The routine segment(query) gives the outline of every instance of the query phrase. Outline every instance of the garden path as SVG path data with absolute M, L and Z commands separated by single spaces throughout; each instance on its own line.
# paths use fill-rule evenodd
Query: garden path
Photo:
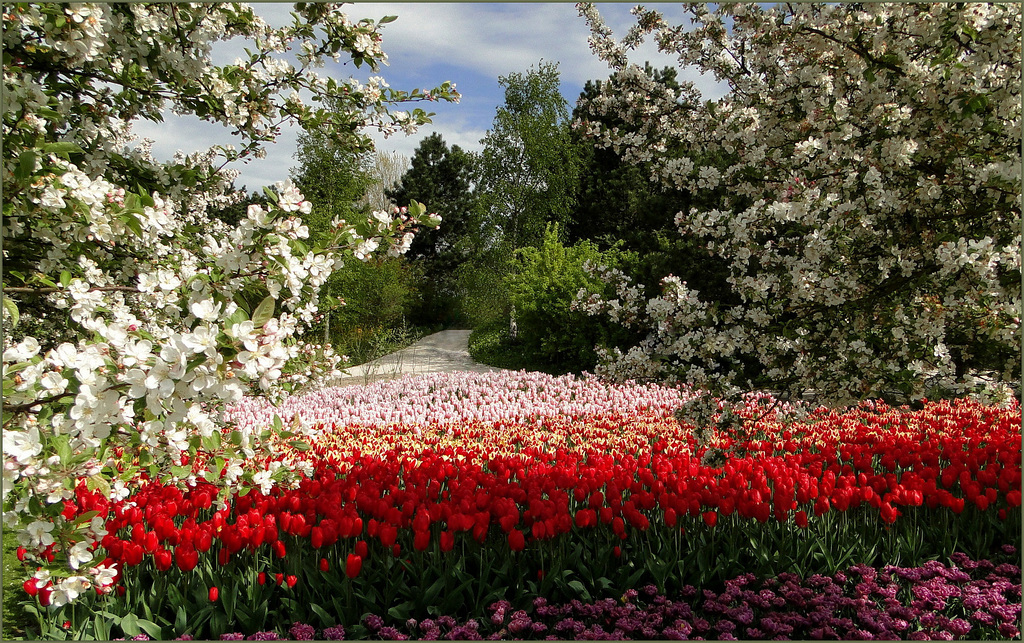
M 334 386 L 361 385 L 384 379 L 394 379 L 406 374 L 421 374 L 441 372 L 467 371 L 476 372 L 496 372 L 502 369 L 481 364 L 472 360 L 468 350 L 468 340 L 472 330 L 445 330 L 427 336 L 406 348 L 361 365 L 351 367 L 343 371 L 345 375 L 330 382 Z

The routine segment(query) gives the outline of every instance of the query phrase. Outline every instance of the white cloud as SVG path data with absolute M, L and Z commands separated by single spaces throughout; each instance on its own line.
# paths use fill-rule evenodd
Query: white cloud
M 398 20 L 383 27 L 383 47 L 391 63 L 379 72 L 395 89 L 432 86 L 451 79 L 466 96 L 461 106 L 439 106 L 433 122 L 411 138 L 399 134 L 386 140 L 378 133 L 371 133 L 380 150 L 400 153 L 410 158 L 419 142 L 431 132 L 439 132 L 447 143 L 478 152 L 480 140 L 493 121 L 494 109 L 504 101 L 497 78 L 513 72 L 525 72 L 541 60 L 558 62 L 565 94 L 572 106 L 585 81 L 606 78 L 611 71 L 590 51 L 587 42 L 589 30 L 572 3 L 403 3 L 393 4 L 359 3 L 343 7 L 352 20 L 398 15 Z M 154 139 L 154 156 L 168 160 L 178 148 L 188 153 L 233 141 L 227 128 L 167 113 L 165 123 L 137 123 L 137 134 Z M 235 184 L 253 190 L 285 178 L 293 166 L 299 127 L 285 126 L 276 144 L 267 146 L 267 158 L 236 167 L 241 173 Z M 622 37 L 635 20 L 629 13 L 632 4 L 601 4 L 598 8 L 617 37 Z M 290 3 L 253 4 L 256 11 L 275 27 L 290 23 Z M 654 44 L 646 42 L 630 59 L 642 65 L 647 60 L 657 67 L 676 64 L 673 58 L 658 52 Z M 707 98 L 718 98 L 726 92 L 723 85 L 684 69 L 678 78 L 694 82 Z M 214 62 L 226 65 L 242 54 L 243 42 L 217 43 Z M 661 5 L 670 23 L 681 23 L 684 19 L 678 7 Z M 332 66 L 324 70 L 342 78 L 357 72 L 352 66 Z

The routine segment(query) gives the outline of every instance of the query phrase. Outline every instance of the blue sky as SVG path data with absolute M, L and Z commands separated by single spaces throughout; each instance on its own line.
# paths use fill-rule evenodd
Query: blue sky
M 481 150 L 480 140 L 492 124 L 496 108 L 503 103 L 503 90 L 497 79 L 513 72 L 525 72 L 542 60 L 559 63 L 563 94 L 572 107 L 587 80 L 607 78 L 611 70 L 588 49 L 589 30 L 572 3 L 414 3 L 354 3 L 344 8 L 353 20 L 396 15 L 398 19 L 382 28 L 383 47 L 391 63 L 379 72 L 394 89 L 432 88 L 447 80 L 454 82 L 463 99 L 457 104 L 435 103 L 423 106 L 436 113 L 432 123 L 411 136 L 396 135 L 386 140 L 378 134 L 374 136 L 378 149 L 411 157 L 418 143 L 431 132 L 439 132 L 449 145 L 456 144 L 468 150 Z M 137 123 L 136 133 L 155 140 L 154 152 L 158 159 L 167 159 L 179 148 L 187 153 L 232 140 L 226 128 L 168 114 L 163 124 Z M 288 177 L 288 169 L 295 166 L 297 128 L 285 130 L 276 144 L 268 147 L 267 158 L 236 166 L 242 173 L 235 184 L 253 190 Z M 617 37 L 621 37 L 634 22 L 628 3 L 601 3 L 598 8 Z M 260 3 L 252 6 L 274 26 L 289 22 L 290 3 Z M 723 96 L 725 87 L 690 70 L 680 70 L 680 78 L 693 81 L 708 99 Z M 640 64 L 648 60 L 657 66 L 674 64 L 673 58 L 657 52 L 656 47 L 646 42 L 630 59 Z M 214 50 L 215 63 L 230 63 L 245 44 L 237 42 L 217 45 Z M 364 80 L 369 73 L 349 65 L 332 65 L 318 71 L 343 79 L 351 75 Z M 678 5 L 658 5 L 672 25 L 686 22 Z

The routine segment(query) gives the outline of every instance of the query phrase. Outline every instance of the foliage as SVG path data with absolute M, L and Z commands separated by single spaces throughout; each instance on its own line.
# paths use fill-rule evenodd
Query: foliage
M 597 362 L 596 345 L 618 345 L 625 341 L 626 333 L 579 310 L 575 305 L 580 293 L 604 293 L 604 283 L 588 273 L 585 267 L 591 265 L 616 269 L 628 258 L 614 248 L 602 253 L 592 243 L 584 241 L 567 248 L 559 240 L 559 228 L 550 224 L 538 248 L 529 247 L 517 249 L 515 266 L 506 281 L 514 320 L 519 332 L 513 342 L 526 356 L 526 360 L 542 363 L 561 372 L 593 371 Z
M 442 323 L 449 325 L 464 322 L 457 273 L 459 266 L 475 259 L 482 245 L 479 200 L 474 187 L 476 180 L 476 159 L 456 145 L 449 148 L 440 135 L 435 133 L 425 138 L 416 149 L 409 169 L 401 178 L 400 182 L 387 192 L 388 197 L 398 202 L 413 200 L 429 203 L 443 221 L 438 228 L 419 234 L 406 254 L 422 275 L 420 288 L 425 296 L 415 318 L 420 323 Z
M 501 244 L 512 249 L 539 244 L 548 222 L 564 223 L 572 217 L 579 170 L 578 154 L 569 134 L 569 115 L 567 103 L 561 94 L 557 64 L 542 62 L 525 74 L 513 73 L 498 79 L 505 91 L 505 104 L 498 108 L 492 129 L 484 136 L 479 190 L 486 212 Z
M 505 247 L 482 248 L 473 259 L 457 266 L 455 279 L 461 314 L 472 328 L 480 328 L 496 324 L 508 323 L 510 308 L 509 292 L 506 287 L 505 280 L 510 268 L 511 256 Z
M 20 604 L 23 598 L 23 583 L 29 576 L 24 566 L 17 558 L 17 543 L 14 532 L 5 529 L 3 542 L 2 603 L 2 616 L 3 626 L 1 640 L 6 641 L 24 637 L 31 623 L 26 612 L 22 609 Z
M 669 377 L 720 388 L 749 388 L 752 372 L 764 378 L 754 384 L 798 393 L 812 388 L 821 400 L 839 404 L 882 394 L 909 401 L 936 392 L 947 395 L 970 390 L 1006 396 L 1005 383 L 1018 381 L 1020 363 L 1020 9 L 1017 5 L 786 4 L 769 10 L 753 5 L 686 5 L 695 29 L 669 26 L 656 11 L 638 11 L 638 25 L 621 44 L 615 41 L 592 4 L 579 6 L 592 28 L 594 51 L 616 69 L 578 125 L 602 147 L 614 150 L 666 188 L 691 191 L 696 202 L 675 217 L 679 230 L 728 263 L 729 298 L 711 297 L 675 275 L 664 276 L 661 293 L 626 302 L 647 339 L 627 352 L 606 352 L 606 372 L 622 377 Z M 683 63 L 727 81 L 731 92 L 721 100 L 705 103 L 689 82 L 674 90 L 627 62 L 626 51 L 649 33 Z M 606 125 L 610 117 L 629 125 L 618 129 Z
M 345 293 L 344 304 L 335 308 L 330 317 L 330 337 L 336 351 L 346 354 L 352 364 L 358 364 L 381 356 L 397 345 L 388 338 L 392 332 L 404 328 L 410 312 L 417 300 L 417 278 L 403 257 L 381 257 L 365 262 L 351 261 L 334 274 L 338 291 Z
M 498 368 L 555 374 L 567 373 L 545 361 L 538 359 L 536 355 L 524 352 L 518 342 L 510 338 L 510 327 L 507 319 L 497 319 L 474 329 L 468 340 L 468 347 L 471 358 L 476 362 Z
M 379 88 L 382 79 L 337 81 L 314 72 L 330 58 L 376 69 L 385 60 L 378 28 L 391 20 L 351 22 L 335 4 L 299 3 L 291 25 L 274 30 L 243 4 L 92 4 L 18 3 L 4 8 L 3 221 L 3 309 L 10 328 L 20 333 L 20 311 L 43 299 L 61 314 L 45 322 L 62 330 L 56 345 L 30 334 L 3 337 L 3 524 L 16 533 L 27 562 L 48 578 L 54 608 L 110 590 L 120 570 L 104 562 L 103 526 L 88 516 L 76 521 L 61 514 L 79 484 L 110 501 L 122 500 L 141 477 L 182 486 L 201 480 L 214 481 L 223 500 L 248 479 L 294 479 L 297 469 L 265 468 L 274 449 L 266 428 L 227 429 L 220 412 L 248 389 L 280 397 L 296 386 L 332 373 L 338 357 L 295 342 L 295 334 L 317 314 L 320 288 L 345 250 L 365 259 L 379 247 L 397 254 L 408 247 L 415 227 L 437 225 L 420 203 L 404 212 L 332 222 L 330 235 L 308 245 L 309 229 L 298 217 L 311 213 L 311 205 L 289 181 L 266 190 L 267 206 L 250 204 L 235 227 L 207 214 L 228 204 L 232 177 L 222 164 L 258 156 L 287 121 L 330 134 L 346 150 L 370 148 L 368 127 L 391 133 L 414 130 L 431 116 L 421 109 L 392 111 L 401 102 L 459 98 L 449 83 L 428 92 Z M 152 160 L 146 145 L 131 146 L 130 122 L 139 119 L 161 121 L 164 108 L 232 128 L 239 143 L 162 163 Z M 218 66 L 209 58 L 213 40 L 250 39 L 246 54 L 233 64 Z M 207 458 L 205 470 L 188 466 L 199 452 Z M 311 108 L 304 96 L 327 104 Z

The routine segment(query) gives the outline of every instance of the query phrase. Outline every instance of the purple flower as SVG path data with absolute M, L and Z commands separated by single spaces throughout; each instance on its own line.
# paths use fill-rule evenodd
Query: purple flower
M 230 633 L 222 634 L 219 638 L 219 640 L 235 641 L 236 640 L 245 640 L 245 635 L 241 633 Z
M 364 619 L 364 623 L 371 632 L 371 633 L 375 633 L 384 626 L 383 619 L 379 615 L 373 614 L 368 614 Z
M 189 634 L 184 634 L 174 640 L 190 641 L 195 639 Z
M 380 628 L 378 635 L 384 640 L 406 640 L 408 637 L 400 632 L 395 628 L 391 626 L 385 626 Z
M 999 625 L 999 631 L 1002 636 L 1009 638 L 1018 638 L 1020 635 L 1020 630 L 1015 626 L 1009 623 L 1004 623 Z
M 1021 574 L 1021 569 L 1016 565 L 1004 563 L 996 567 L 994 571 L 995 574 L 1009 578 L 1020 578 Z
M 1011 623 L 1016 621 L 1021 610 L 1021 605 L 996 605 L 990 606 L 988 611 L 1005 623 Z
M 135 636 L 128 640 L 137 641 L 149 641 L 151 640 L 149 636 L 145 633 L 141 633 Z
M 454 628 L 457 622 L 454 617 L 448 615 L 444 615 L 437 618 L 437 624 L 441 627 L 449 629 Z
M 406 628 L 411 632 L 415 632 L 418 624 L 415 618 L 409 618 L 406 622 Z
M 289 634 L 293 640 L 313 640 L 315 637 L 315 630 L 313 626 L 299 622 L 295 622 L 289 630 Z
M 276 632 L 270 631 L 265 631 L 261 632 L 257 632 L 250 636 L 246 638 L 246 640 L 267 641 L 280 640 L 280 638 Z
M 1007 544 L 1001 545 L 1001 550 L 1008 555 L 1012 555 L 1016 553 L 1017 549 L 1013 545 Z
M 507 626 L 508 632 L 516 636 L 520 637 L 533 632 L 533 622 L 529 619 L 513 619 Z
M 337 626 L 324 629 L 323 634 L 325 640 L 344 640 L 346 634 L 343 626 L 338 624 Z

